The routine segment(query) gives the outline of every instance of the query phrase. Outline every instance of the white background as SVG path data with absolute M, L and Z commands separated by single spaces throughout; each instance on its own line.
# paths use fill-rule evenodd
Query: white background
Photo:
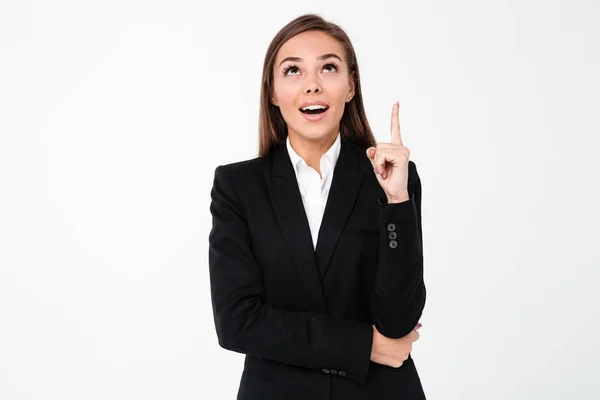
M 390 110 L 394 100 L 400 100 L 402 137 L 419 169 L 423 186 L 423 223 L 428 297 L 420 339 L 413 353 L 428 399 L 492 400 L 517 399 L 599 399 L 600 341 L 597 334 L 600 312 L 600 212 L 598 144 L 600 99 L 600 3 L 596 1 L 369 1 L 361 6 L 334 0 L 308 5 L 304 2 L 90 1 L 6 1 L 0 7 L 0 400 L 193 399 L 235 399 L 244 356 L 220 349 L 215 336 L 209 293 L 207 246 L 210 227 L 209 196 L 215 166 L 256 156 L 259 88 L 263 57 L 270 40 L 281 27 L 301 13 L 316 12 L 342 26 L 350 36 L 358 54 L 367 113 L 378 140 L 388 142 Z

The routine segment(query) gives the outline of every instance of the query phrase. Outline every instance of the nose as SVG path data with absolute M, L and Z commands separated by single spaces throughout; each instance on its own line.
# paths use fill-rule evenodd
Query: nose
M 321 93 L 323 90 L 319 83 L 317 79 L 312 79 L 307 83 L 305 88 L 304 89 L 305 94 L 312 94 Z

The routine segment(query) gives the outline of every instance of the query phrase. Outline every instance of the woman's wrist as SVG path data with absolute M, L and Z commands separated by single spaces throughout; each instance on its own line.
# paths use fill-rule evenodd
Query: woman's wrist
M 407 191 L 397 196 L 390 196 L 386 194 L 388 204 L 399 203 L 406 201 L 408 201 L 410 198 L 408 191 Z

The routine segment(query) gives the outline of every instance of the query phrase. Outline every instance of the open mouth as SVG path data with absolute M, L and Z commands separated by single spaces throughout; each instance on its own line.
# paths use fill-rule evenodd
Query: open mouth
M 328 108 L 328 107 L 320 105 L 312 105 L 300 109 L 301 112 L 305 114 L 312 115 L 320 114 L 325 112 Z

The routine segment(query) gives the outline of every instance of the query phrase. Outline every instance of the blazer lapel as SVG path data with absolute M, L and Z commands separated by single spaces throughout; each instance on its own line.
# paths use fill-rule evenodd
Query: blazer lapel
M 336 164 L 329 194 L 320 229 L 316 249 L 316 257 L 321 277 L 324 277 L 330 264 L 334 251 L 347 220 L 355 204 L 364 176 L 365 170 L 361 168 L 357 152 L 358 150 L 342 140 L 339 158 Z
M 307 290 L 309 296 L 314 306 L 321 310 L 327 310 L 321 280 L 317 266 L 311 234 L 295 173 L 289 155 L 285 146 L 281 146 L 274 152 L 272 176 L 268 179 L 271 201 L 283 235 L 286 241 L 296 269 Z

